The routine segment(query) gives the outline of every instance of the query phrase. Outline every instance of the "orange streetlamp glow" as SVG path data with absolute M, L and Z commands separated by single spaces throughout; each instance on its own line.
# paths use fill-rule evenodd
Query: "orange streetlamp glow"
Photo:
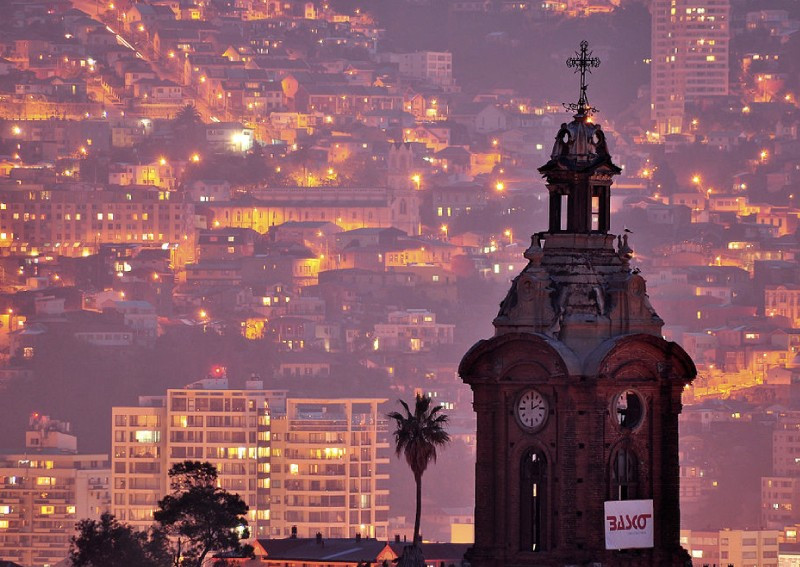
M 701 177 L 698 175 L 694 175 L 691 180 L 693 184 L 699 185 L 701 181 Z
M 496 191 L 500 192 L 504 191 L 505 187 L 503 182 L 499 181 L 495 184 Z

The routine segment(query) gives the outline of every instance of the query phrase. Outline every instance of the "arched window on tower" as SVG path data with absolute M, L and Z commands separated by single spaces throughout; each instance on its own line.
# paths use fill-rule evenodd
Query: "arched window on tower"
M 520 501 L 521 505 L 520 516 L 520 549 L 524 551 L 531 551 L 538 552 L 546 549 L 546 532 L 547 472 L 548 465 L 544 451 L 534 448 L 526 452 L 521 464 L 520 487 Z
M 635 453 L 629 447 L 621 447 L 614 454 L 611 460 L 610 483 L 611 492 L 610 497 L 613 500 L 629 500 L 638 498 L 638 481 L 639 463 Z

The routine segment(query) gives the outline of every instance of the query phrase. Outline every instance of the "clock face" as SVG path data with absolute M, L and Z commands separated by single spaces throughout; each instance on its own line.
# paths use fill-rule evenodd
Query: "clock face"
M 518 420 L 525 428 L 532 429 L 539 429 L 545 422 L 549 412 L 549 404 L 539 391 L 531 389 L 524 392 L 520 397 L 516 406 L 516 412 Z

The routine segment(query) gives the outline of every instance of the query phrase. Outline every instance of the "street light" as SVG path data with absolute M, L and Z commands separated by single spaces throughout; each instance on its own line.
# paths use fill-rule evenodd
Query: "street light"
M 499 181 L 495 184 L 496 191 L 500 192 L 504 191 L 505 187 L 503 182 Z
M 416 185 L 416 189 L 420 191 L 421 185 L 421 178 L 420 174 L 414 174 L 411 178 L 411 179 Z
M 504 235 L 509 238 L 509 244 L 513 244 L 513 233 L 511 229 L 509 228 L 504 231 Z
M 443 224 L 441 227 L 441 231 L 444 235 L 444 239 L 447 240 L 448 238 L 448 226 L 447 224 Z

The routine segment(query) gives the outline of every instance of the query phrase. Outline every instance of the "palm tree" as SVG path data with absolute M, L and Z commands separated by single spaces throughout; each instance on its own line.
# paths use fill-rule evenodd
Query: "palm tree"
M 179 125 L 192 127 L 202 122 L 202 119 L 200 113 L 194 104 L 186 104 L 178 111 L 174 119 L 174 122 Z
M 421 484 L 422 476 L 431 461 L 435 462 L 437 457 L 437 448 L 445 446 L 450 440 L 449 434 L 444 430 L 449 418 L 446 414 L 441 413 L 442 406 L 431 407 L 431 398 L 423 395 L 417 395 L 413 414 L 405 401 L 399 400 L 404 409 L 405 415 L 398 412 L 391 412 L 386 416 L 395 421 L 396 427 L 394 432 L 396 453 L 398 457 L 404 456 L 414 476 L 416 488 L 416 505 L 413 541 L 414 545 L 420 543 L 421 495 Z
M 173 142 L 173 149 L 177 151 L 182 157 L 186 158 L 190 152 L 192 152 L 203 149 L 205 141 L 205 135 L 201 128 L 204 126 L 201 115 L 197 107 L 192 104 L 185 104 L 176 114 L 171 123 Z

